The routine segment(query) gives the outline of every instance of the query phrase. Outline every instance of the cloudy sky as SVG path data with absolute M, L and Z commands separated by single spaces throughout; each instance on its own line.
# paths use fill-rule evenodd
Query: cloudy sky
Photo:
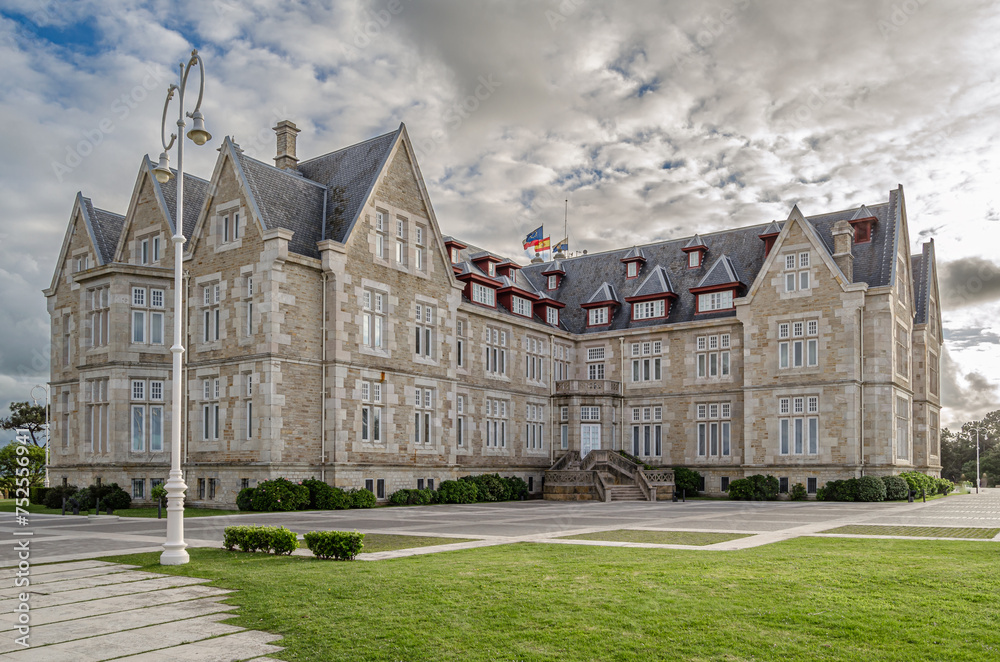
M 571 248 L 596 250 L 784 218 L 795 202 L 808 215 L 882 202 L 899 182 L 905 186 L 913 250 L 932 236 L 937 243 L 948 348 L 943 371 L 946 425 L 1000 408 L 1000 186 L 1000 6 L 984 0 L 827 1 L 793 0 L 488 2 L 484 0 L 252 1 L 141 2 L 126 0 L 57 2 L 0 0 L 0 118 L 0 411 L 46 379 L 48 360 L 47 314 L 41 290 L 49 285 L 76 191 L 81 190 L 102 208 L 124 213 L 141 157 L 157 154 L 164 89 L 191 47 L 199 48 L 209 69 L 204 111 L 215 141 L 232 134 L 248 153 L 269 162 L 274 152 L 273 123 L 287 117 L 299 125 L 299 157 L 309 158 L 407 124 L 443 231 L 505 254 L 518 255 L 521 237 L 543 222 L 554 240 L 562 236 L 563 200 L 569 198 Z M 188 170 L 208 178 L 217 154 L 212 148 L 187 149 Z

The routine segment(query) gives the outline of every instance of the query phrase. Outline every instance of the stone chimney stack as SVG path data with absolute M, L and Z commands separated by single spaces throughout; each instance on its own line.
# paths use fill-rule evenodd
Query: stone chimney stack
M 841 220 L 833 225 L 832 233 L 834 244 L 834 252 L 832 257 L 846 277 L 849 283 L 853 283 L 853 265 L 854 257 L 852 252 L 852 248 L 854 241 L 854 228 L 845 220 Z
M 296 134 L 300 131 L 293 122 L 286 120 L 282 120 L 272 129 L 276 132 L 277 144 L 276 156 L 274 159 L 276 167 L 283 169 L 296 169 L 298 161 L 296 155 Z

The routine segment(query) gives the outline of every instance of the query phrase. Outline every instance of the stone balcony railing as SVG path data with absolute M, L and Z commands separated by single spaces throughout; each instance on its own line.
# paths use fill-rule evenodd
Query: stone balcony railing
M 617 396 L 622 394 L 621 382 L 609 380 L 567 380 L 556 382 L 556 395 L 612 395 Z

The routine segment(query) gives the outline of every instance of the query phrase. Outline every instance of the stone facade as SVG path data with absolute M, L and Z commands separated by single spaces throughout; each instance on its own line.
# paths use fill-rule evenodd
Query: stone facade
M 888 284 L 872 286 L 853 277 L 849 241 L 837 256 L 796 207 L 769 246 L 756 273 L 746 274 L 730 312 L 612 328 L 578 328 L 472 302 L 432 209 L 404 127 L 395 134 L 353 218 L 330 221 L 330 186 L 323 191 L 323 231 L 309 250 L 293 248 L 300 226 L 273 222 L 290 198 L 263 193 L 265 175 L 279 185 L 311 186 L 297 169 L 294 135 L 285 123 L 280 129 L 282 171 L 249 159 L 227 137 L 211 180 L 185 179 L 190 231 L 185 252 L 185 386 L 183 465 L 190 503 L 231 507 L 240 488 L 279 475 L 295 480 L 315 477 L 345 488 L 371 487 L 382 500 L 396 490 L 484 472 L 521 476 L 541 495 L 544 471 L 565 452 L 607 447 L 634 453 L 653 466 L 687 466 L 703 473 L 707 493 L 720 493 L 729 480 L 765 472 L 814 489 L 829 479 L 916 469 L 938 474 L 940 318 L 933 249 L 911 258 L 901 188 L 893 220 L 897 241 Z M 53 483 L 117 482 L 143 500 L 168 471 L 170 457 L 173 225 L 172 189 L 159 185 L 144 159 L 126 216 L 103 212 L 78 195 L 52 285 L 46 292 L 52 323 Z M 538 268 L 510 278 L 515 287 L 543 290 Z M 796 278 L 808 278 L 808 287 L 786 292 L 787 256 L 793 256 Z M 808 353 L 799 366 L 782 367 L 785 351 Z M 550 498 L 568 498 L 567 489 L 545 491 Z M 699 362 L 725 361 L 712 372 Z

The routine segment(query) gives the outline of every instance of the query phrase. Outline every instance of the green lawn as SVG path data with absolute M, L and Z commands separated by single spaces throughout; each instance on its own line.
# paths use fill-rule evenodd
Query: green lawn
M 189 507 L 185 507 L 185 517 L 197 517 L 242 514 L 237 510 L 220 510 Z M 124 510 L 116 510 L 113 514 L 125 517 L 157 517 L 157 509 L 153 507 L 145 507 L 143 508 L 132 508 Z M 38 514 L 50 514 L 61 515 L 61 509 L 51 509 L 41 505 L 30 504 L 26 509 L 29 513 Z M 0 512 L 15 512 L 15 499 L 0 499 Z M 86 512 L 81 510 L 81 516 L 95 511 L 91 510 Z M 164 508 L 162 517 L 166 518 L 166 508 Z M 67 511 L 67 516 L 71 516 L 72 511 Z
M 933 537 L 971 539 L 991 539 L 1000 533 L 1000 528 L 952 527 L 891 526 L 883 525 L 847 525 L 819 532 L 826 534 L 877 535 L 902 536 Z
M 994 660 L 1000 655 L 1000 575 L 997 571 L 1000 547 L 980 542 L 802 538 L 737 552 L 718 552 L 533 544 L 498 546 L 373 562 L 339 562 L 202 549 L 191 550 L 191 564 L 161 568 L 156 553 L 102 559 L 142 565 L 151 570 L 214 579 L 215 585 L 239 590 L 228 599 L 240 607 L 237 625 L 284 634 L 285 650 L 272 656 L 288 660 L 652 660 L 814 660 L 971 661 Z
M 627 530 L 612 530 L 561 537 L 565 539 L 628 542 L 641 543 L 703 546 L 748 537 L 753 534 L 671 531 Z
M 473 539 L 418 536 L 387 534 L 365 534 L 362 553 L 370 553 L 448 544 L 467 542 Z M 304 547 L 304 542 L 300 542 Z

